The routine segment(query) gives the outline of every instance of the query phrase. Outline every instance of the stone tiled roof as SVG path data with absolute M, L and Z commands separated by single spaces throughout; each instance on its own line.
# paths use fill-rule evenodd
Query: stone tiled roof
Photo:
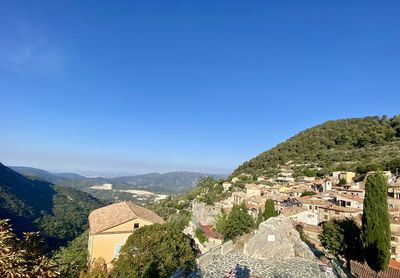
M 336 196 L 337 199 L 341 199 L 343 198 L 356 201 L 357 202 L 362 204 L 364 200 L 364 198 L 354 195 L 342 193 L 337 193 L 332 196 Z
M 303 226 L 304 231 L 306 231 L 318 234 L 321 233 L 322 229 L 322 227 L 320 226 L 311 225 L 303 223 L 299 223 Z
M 282 214 L 288 217 L 291 216 L 304 212 L 306 212 L 309 210 L 299 207 L 284 207 L 286 208 L 282 208 L 281 213 Z
M 304 196 L 306 197 L 301 197 L 297 198 L 298 201 L 303 204 L 323 205 L 327 205 L 331 204 L 327 201 L 319 198 L 317 198 L 313 196 Z
M 362 210 L 357 208 L 348 207 L 344 207 L 336 205 L 331 205 L 327 206 L 322 206 L 319 208 L 324 209 L 325 209 L 337 211 L 341 212 L 358 213 L 362 212 Z
M 90 213 L 89 218 L 90 234 L 97 234 L 109 229 L 138 218 L 154 223 L 166 223 L 163 219 L 154 212 L 150 210 L 137 205 L 131 202 L 122 202 L 100 208 L 95 210 Z

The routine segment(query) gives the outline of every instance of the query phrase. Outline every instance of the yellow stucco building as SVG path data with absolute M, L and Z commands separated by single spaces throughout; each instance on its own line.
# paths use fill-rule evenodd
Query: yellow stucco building
M 152 211 L 137 205 L 131 202 L 121 202 L 97 209 L 91 212 L 89 216 L 89 226 L 90 228 L 88 246 L 89 256 L 89 263 L 99 258 L 103 258 L 107 264 L 109 270 L 112 266 L 111 261 L 118 257 L 121 248 L 124 244 L 128 237 L 132 234 L 134 230 L 147 225 L 151 225 L 155 223 L 166 223 L 162 218 Z
M 349 184 L 352 183 L 354 178 L 356 175 L 356 173 L 352 172 L 341 172 L 338 176 L 339 180 L 340 180 L 344 179 L 348 185 Z

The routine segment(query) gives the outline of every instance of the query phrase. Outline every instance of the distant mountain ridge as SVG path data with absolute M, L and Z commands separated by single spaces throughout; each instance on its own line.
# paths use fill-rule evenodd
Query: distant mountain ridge
M 105 204 L 88 194 L 74 189 L 52 184 L 46 181 L 38 180 L 32 180 L 16 172 L 0 163 L 0 218 L 5 219 L 10 219 L 17 233 L 28 231 L 40 231 L 45 238 L 48 246 L 52 249 L 73 239 L 87 228 L 87 219 L 89 212 Z
M 40 169 L 31 167 L 19 166 L 6 166 L 13 170 L 23 175 L 28 177 L 37 178 L 53 183 L 59 183 L 64 182 L 68 180 L 75 179 L 82 179 L 86 178 L 84 176 L 73 173 L 52 173 L 45 170 Z
M 83 190 L 92 186 L 107 183 L 113 184 L 113 188 L 118 189 L 138 189 L 162 193 L 173 193 L 182 192 L 190 189 L 195 186 L 198 180 L 203 177 L 210 176 L 217 178 L 222 178 L 226 177 L 225 175 L 211 174 L 207 174 L 184 171 L 161 173 L 151 173 L 139 175 L 114 177 L 94 177 L 90 178 L 71 173 L 53 173 L 40 169 L 30 167 L 10 166 L 10 168 L 27 177 L 36 178 L 53 183 Z
M 390 118 L 386 116 L 371 116 L 373 117 L 358 118 L 329 121 L 311 128 L 304 130 L 273 148 L 262 153 L 239 166 L 231 175 L 236 176 L 242 173 L 271 176 L 275 175 L 279 172 L 279 168 L 286 165 L 292 167 L 297 175 L 319 172 L 323 174 L 330 171 L 339 170 L 365 171 L 364 167 L 370 165 L 370 169 L 379 168 L 386 168 L 390 161 L 400 158 L 400 116 L 394 116 Z

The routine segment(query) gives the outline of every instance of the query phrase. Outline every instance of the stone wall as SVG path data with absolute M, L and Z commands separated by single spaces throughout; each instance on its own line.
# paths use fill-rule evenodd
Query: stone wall
M 204 267 L 213 262 L 215 258 L 219 256 L 223 256 L 233 250 L 233 242 L 231 241 L 227 241 L 227 242 L 212 249 L 206 253 L 197 258 L 197 263 L 199 267 Z

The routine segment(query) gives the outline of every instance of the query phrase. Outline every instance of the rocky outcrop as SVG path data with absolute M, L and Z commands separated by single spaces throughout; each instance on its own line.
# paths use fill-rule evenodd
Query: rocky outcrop
M 193 217 L 194 217 L 199 224 L 206 225 L 213 225 L 215 217 L 221 212 L 222 205 L 223 204 L 217 203 L 211 206 L 201 202 L 194 202 L 192 206 Z
M 277 258 L 290 258 L 299 257 L 309 259 L 316 259 L 312 252 L 304 242 L 300 238 L 300 236 L 293 226 L 291 221 L 287 218 L 283 216 L 279 216 L 271 218 L 260 224 L 259 228 L 254 235 L 244 246 L 244 253 L 254 258 L 260 259 Z

